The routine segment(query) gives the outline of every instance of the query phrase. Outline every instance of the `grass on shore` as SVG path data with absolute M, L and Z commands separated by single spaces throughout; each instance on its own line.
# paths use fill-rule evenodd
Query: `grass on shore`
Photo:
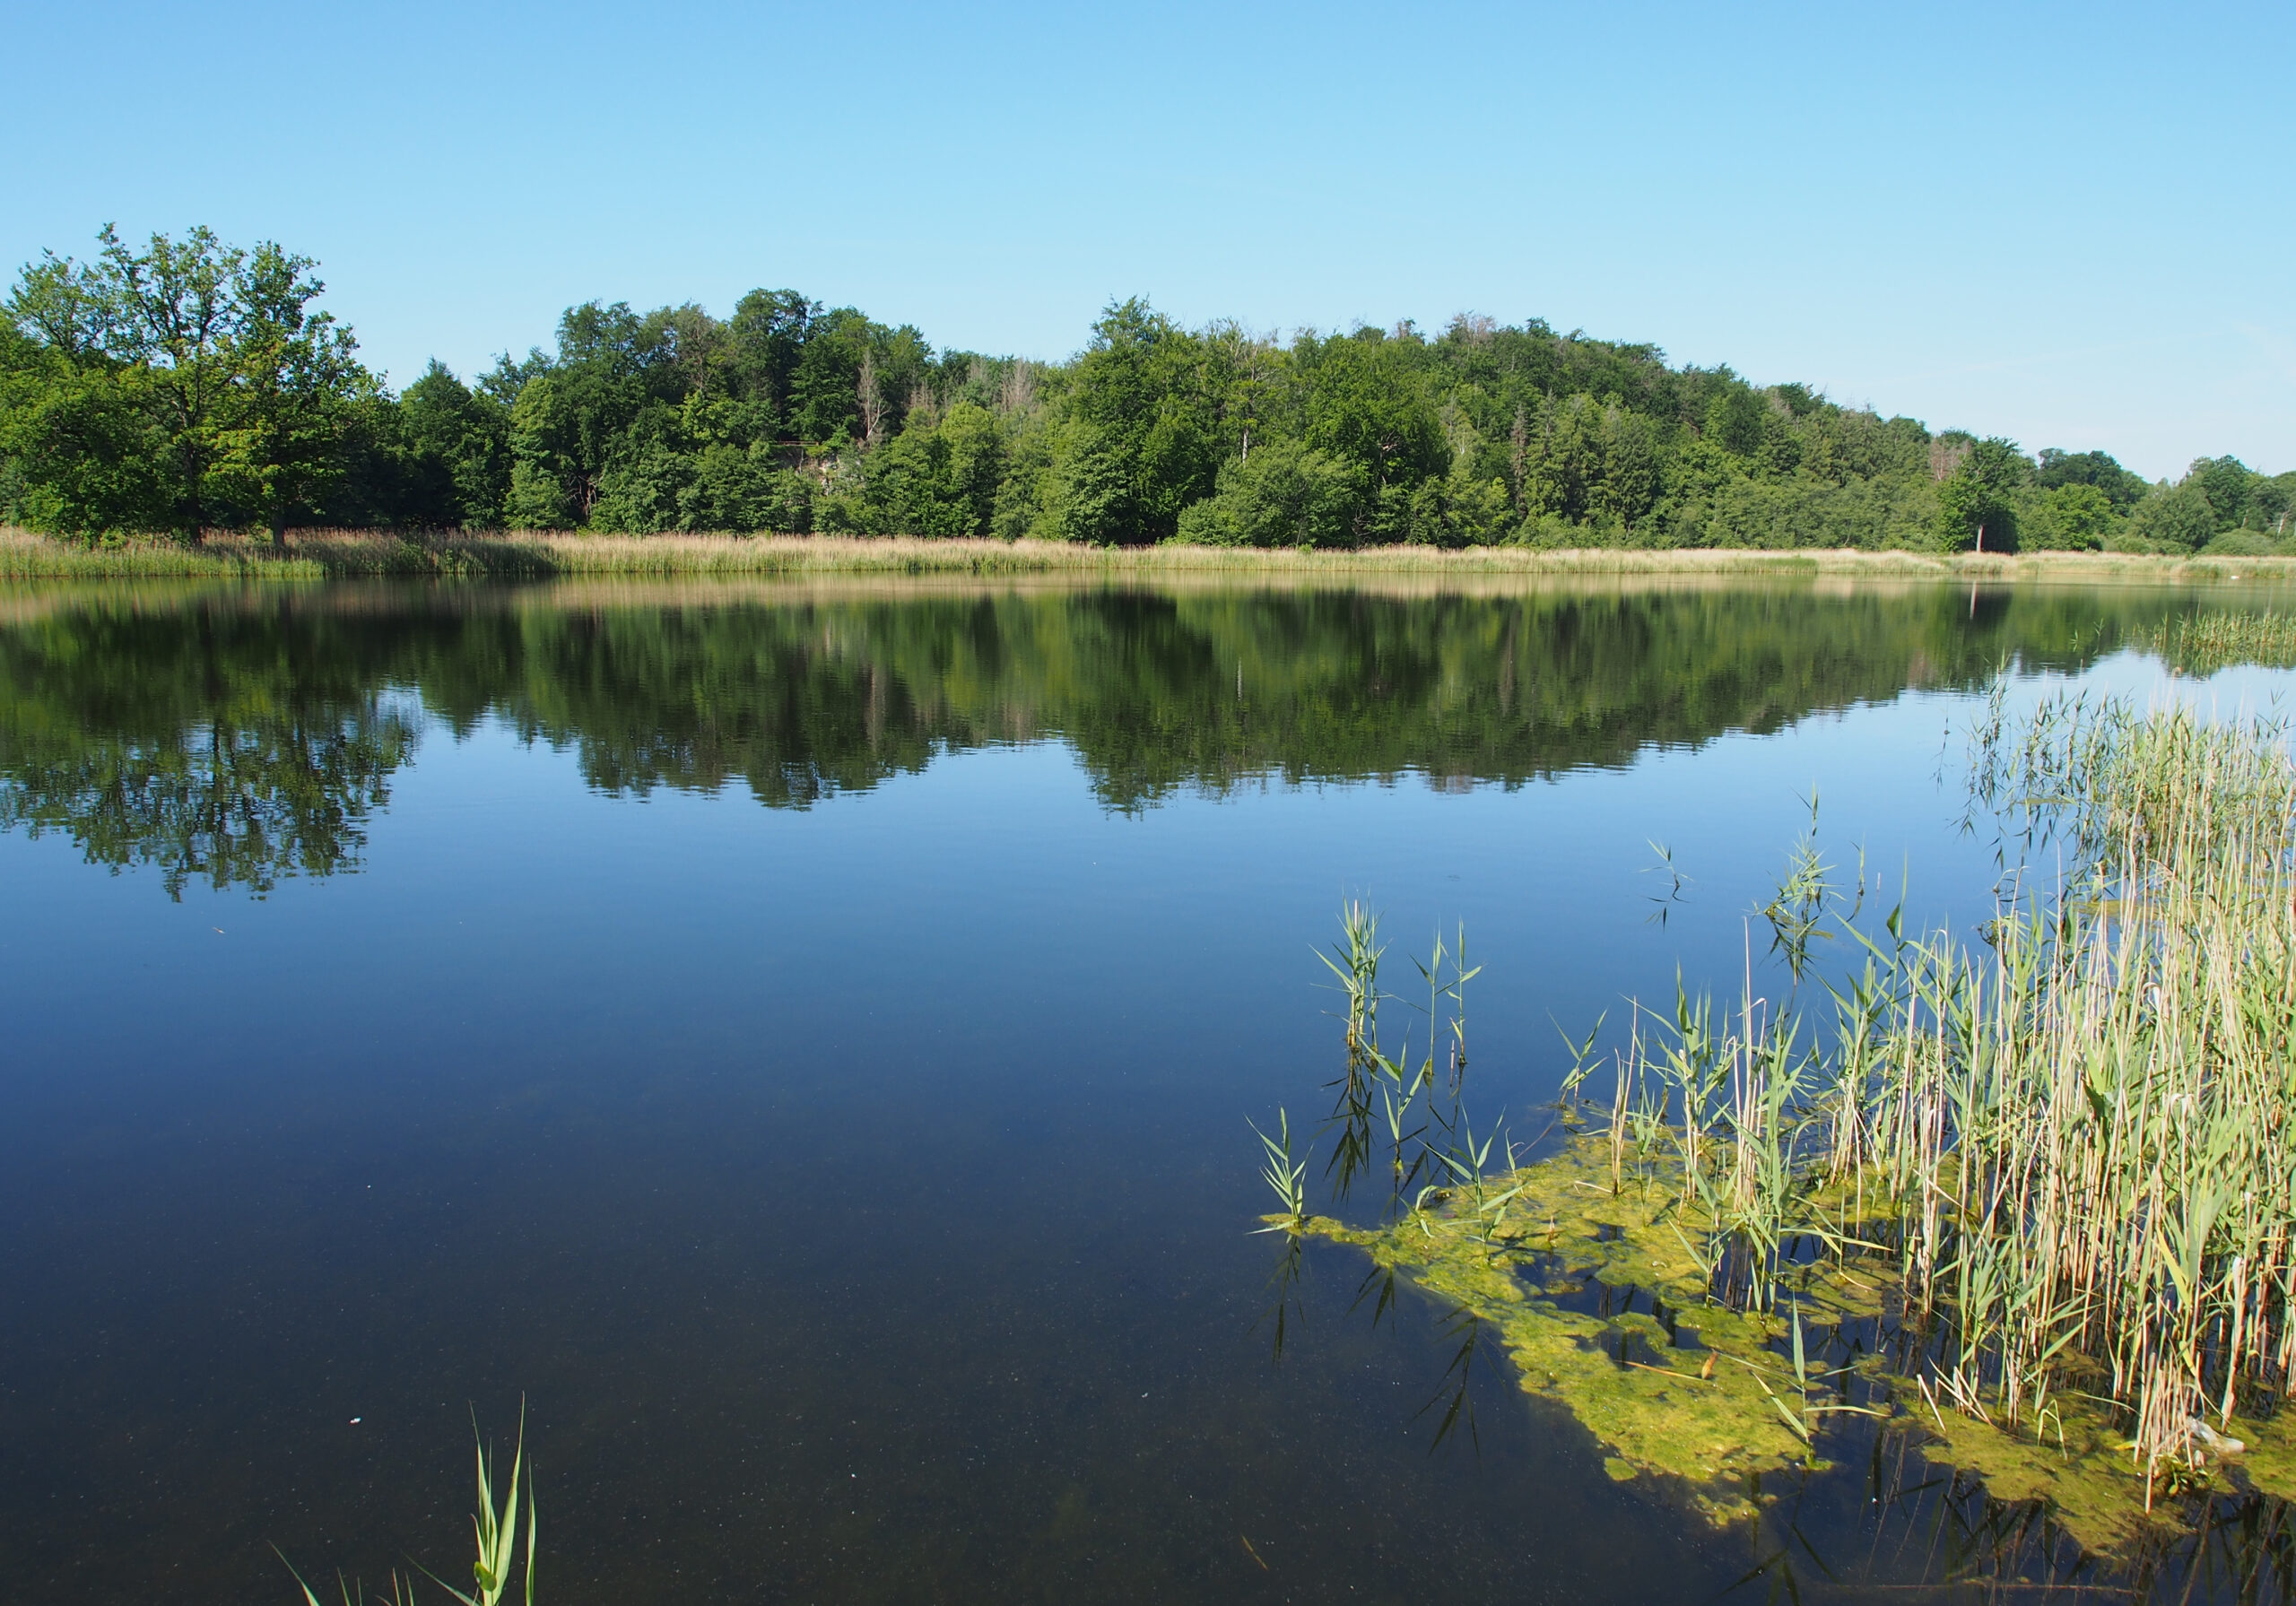
M 15 529 L 0 529 L 0 578 L 100 577 L 205 577 L 305 580 L 335 577 L 488 577 L 526 579 L 566 576 L 779 576 L 828 573 L 994 576 L 1222 573 L 1304 576 L 1351 572 L 1407 572 L 1433 575 L 1730 573 L 1839 574 L 1990 580 L 2296 578 L 2296 560 L 2213 560 L 2071 553 L 1947 558 L 1906 551 L 1482 548 L 1449 551 L 1418 546 L 1311 551 L 1170 545 L 1118 550 L 1047 542 L 889 537 L 691 534 L 620 535 L 520 532 L 408 535 L 373 530 L 291 531 L 283 547 L 263 538 L 219 534 L 195 546 L 161 540 L 78 543 Z
M 1673 1474 L 1718 1519 L 1751 1511 L 1754 1474 L 1819 1454 L 1829 1421 L 1853 1411 L 1919 1427 L 2004 1499 L 2041 1498 L 2086 1548 L 2119 1552 L 2178 1502 L 2230 1493 L 2296 1499 L 2296 1421 L 2282 1404 L 2296 1372 L 2296 770 L 2281 728 L 2208 724 L 2187 711 L 2057 700 L 2013 726 L 1996 701 L 1971 739 L 1974 805 L 1995 811 L 2034 864 L 2061 855 L 2075 868 L 2054 890 L 2026 884 L 1974 944 L 1870 915 L 1805 838 L 1766 915 L 1795 985 L 1777 1004 L 1747 989 L 1734 1011 L 1683 992 L 1664 1012 L 1638 1008 L 1603 1111 L 1557 1157 L 1519 1166 L 1439 1107 L 1437 1066 L 1413 1072 L 1376 1048 L 1376 943 L 1351 936 L 1345 951 L 1373 961 L 1350 991 L 1350 1064 L 1335 1115 L 1342 1181 L 1379 1157 L 1392 1168 L 1393 1210 L 1383 1226 L 1347 1227 L 1286 1201 L 1274 1223 L 1353 1245 L 1495 1330 L 1532 1391 L 1552 1391 L 1606 1446 L 1620 1471 Z M 1809 956 L 1823 941 L 1857 962 L 1821 978 Z M 1572 1096 L 1596 1071 L 1580 1050 Z M 1824 1007 L 1797 1003 L 1805 977 Z

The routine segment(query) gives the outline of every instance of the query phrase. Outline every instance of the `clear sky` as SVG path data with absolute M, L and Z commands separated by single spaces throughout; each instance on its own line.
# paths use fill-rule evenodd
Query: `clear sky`
M 2039 447 L 2105 447 L 2151 477 L 2227 450 L 2271 473 L 2296 468 L 2296 5 L 1274 6 L 521 4 L 8 4 L 9 131 L 0 147 L 0 262 L 85 249 L 104 221 L 134 236 L 204 221 L 233 241 L 271 238 L 322 260 L 331 305 L 399 385 L 435 354 L 465 374 L 548 339 L 561 309 L 587 298 L 728 308 L 749 287 L 787 287 L 921 328 L 935 344 L 1056 359 L 1075 350 L 1109 298 L 1140 292 L 1187 323 L 1230 316 L 1262 330 L 1443 322 L 1461 309 L 1661 345 L 1669 355 Z

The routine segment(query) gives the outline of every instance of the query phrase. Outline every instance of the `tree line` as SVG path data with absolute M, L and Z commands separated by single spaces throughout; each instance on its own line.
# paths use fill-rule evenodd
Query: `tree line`
M 1388 543 L 2271 551 L 2296 538 L 2296 473 L 2266 477 L 2230 456 L 2199 459 L 2176 482 L 2148 482 L 2101 451 L 2040 450 L 1840 405 L 1802 384 L 1754 385 L 1725 367 L 1670 366 L 1658 348 L 1463 315 L 1431 335 L 1409 324 L 1274 338 L 1227 321 L 1190 330 L 1136 298 L 1107 307 L 1081 352 L 1058 363 L 934 348 L 922 333 L 786 291 L 752 291 L 722 319 L 691 303 L 650 311 L 592 301 L 564 312 L 553 349 L 509 356 L 467 382 L 438 361 L 399 392 L 360 364 L 352 332 L 322 309 L 315 263 L 269 242 L 243 251 L 204 229 L 134 247 L 107 226 L 87 261 L 48 254 L 22 268 L 0 318 L 0 520 L 74 537 L 324 525 L 413 530 L 773 531 L 1334 548 Z

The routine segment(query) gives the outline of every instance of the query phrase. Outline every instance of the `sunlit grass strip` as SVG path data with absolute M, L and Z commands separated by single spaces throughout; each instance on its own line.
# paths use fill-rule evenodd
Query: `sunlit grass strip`
M 87 578 L 253 578 L 313 580 L 326 577 L 326 568 L 308 557 L 283 557 L 239 539 L 222 539 L 198 548 L 161 541 L 138 541 L 91 544 L 66 543 L 16 530 L 0 529 L 0 579 Z
M 2250 664 L 2281 668 L 2296 667 L 2296 615 L 2269 611 L 2255 613 L 2218 612 L 2181 617 L 2164 623 L 2142 638 L 2140 645 L 2179 673 L 2203 677 L 2231 665 Z
M 1053 542 L 883 536 L 693 534 L 616 534 L 521 531 L 410 534 L 387 531 L 307 529 L 291 532 L 283 549 L 260 537 L 216 534 L 196 546 L 156 540 L 83 543 L 0 529 L 0 578 L 216 576 L 304 579 L 326 577 L 490 577 L 861 575 L 1297 575 L 1400 573 L 1428 576 L 1838 574 L 1883 578 L 2177 580 L 2239 577 L 2296 578 L 2296 560 L 2244 560 L 2230 570 L 2206 561 L 2093 554 L 1946 558 L 1910 551 L 1729 549 L 1692 550 L 1383 547 L 1355 550 L 1239 549 L 1170 545 L 1116 550 Z

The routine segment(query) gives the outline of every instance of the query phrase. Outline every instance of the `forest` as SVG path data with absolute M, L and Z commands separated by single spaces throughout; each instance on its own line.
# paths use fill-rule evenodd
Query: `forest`
M 0 523 L 87 540 L 325 526 L 407 531 L 808 532 L 1332 548 L 1389 544 L 2272 552 L 2296 549 L 2296 472 L 2267 477 L 2231 456 L 2198 459 L 2175 482 L 2149 482 L 2100 450 L 2040 449 L 1840 405 L 1803 384 L 1757 385 L 1724 367 L 1671 366 L 1659 348 L 1463 314 L 1432 334 L 1412 325 L 1266 335 L 1229 321 L 1187 329 L 1137 298 L 1108 306 L 1077 353 L 1058 362 L 935 348 L 921 331 L 785 290 L 752 290 L 722 318 L 692 303 L 646 311 L 596 300 L 564 311 L 554 343 L 465 379 L 438 362 L 397 391 L 360 363 L 353 333 L 325 309 L 315 263 L 271 242 L 239 249 L 202 228 L 135 246 L 107 226 L 87 260 L 48 254 L 22 268 L 0 320 Z

